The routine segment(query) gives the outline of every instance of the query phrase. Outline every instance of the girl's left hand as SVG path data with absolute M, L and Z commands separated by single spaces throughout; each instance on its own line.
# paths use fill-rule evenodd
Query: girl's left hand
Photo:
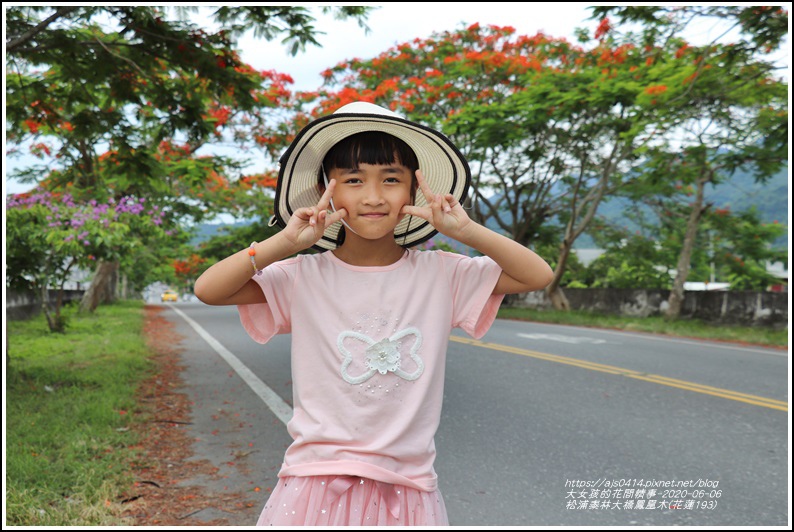
M 402 213 L 419 217 L 431 223 L 436 230 L 448 237 L 460 240 L 466 229 L 472 222 L 460 203 L 450 194 L 434 194 L 427 184 L 420 169 L 416 171 L 417 182 L 428 203 L 424 208 L 411 205 L 402 206 Z

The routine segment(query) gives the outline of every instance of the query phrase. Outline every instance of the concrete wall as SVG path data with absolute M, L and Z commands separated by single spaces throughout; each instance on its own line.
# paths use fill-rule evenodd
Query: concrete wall
M 686 291 L 681 313 L 681 317 L 700 319 L 707 322 L 727 325 L 762 326 L 781 328 L 788 327 L 788 292 L 714 291 Z M 595 289 L 565 289 L 564 293 L 568 299 L 572 309 L 638 317 L 661 316 L 667 308 L 669 290 Z M 8 320 L 29 318 L 40 312 L 41 307 L 37 297 L 30 293 L 6 290 L 6 316 Z M 506 296 L 503 306 L 510 307 L 546 309 L 553 308 L 543 291 L 517 295 Z M 64 290 L 64 302 L 81 300 L 84 290 Z M 53 305 L 58 292 L 51 290 L 50 299 Z
M 41 307 L 40 298 L 32 292 L 11 290 L 7 289 L 5 294 L 6 300 L 6 319 L 11 320 L 18 320 L 31 318 L 41 312 Z M 71 301 L 80 301 L 85 290 L 64 290 L 63 299 L 64 305 Z M 57 290 L 49 290 L 49 299 L 51 308 L 54 308 L 57 298 Z
M 761 326 L 784 328 L 788 326 L 788 293 L 743 291 L 686 291 L 680 317 L 699 319 L 711 323 L 728 325 Z M 572 309 L 638 317 L 659 316 L 663 315 L 668 306 L 669 290 L 613 289 L 570 289 L 563 290 Z M 544 309 L 552 309 L 551 304 L 543 291 L 507 296 L 503 305 L 510 307 Z

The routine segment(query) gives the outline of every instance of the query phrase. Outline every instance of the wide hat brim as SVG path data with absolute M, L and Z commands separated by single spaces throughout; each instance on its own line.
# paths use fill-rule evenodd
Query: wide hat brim
M 470 168 L 465 158 L 447 137 L 434 129 L 409 121 L 382 107 L 364 102 L 356 102 L 342 107 L 332 114 L 315 120 L 301 130 L 281 158 L 275 201 L 275 221 L 282 229 L 296 210 L 316 206 L 321 198 L 318 182 L 318 174 L 324 157 L 333 146 L 348 136 L 365 131 L 381 131 L 400 138 L 414 151 L 426 182 L 434 194 L 451 194 L 460 204 L 466 199 L 471 179 Z M 405 216 L 396 227 L 394 233 L 395 240 L 400 246 L 411 247 L 427 241 L 437 232 L 429 222 L 415 216 Z M 314 247 L 323 250 L 332 250 L 338 246 L 341 222 L 336 222 L 327 228 L 323 236 Z M 423 206 L 429 203 L 418 188 L 414 205 Z

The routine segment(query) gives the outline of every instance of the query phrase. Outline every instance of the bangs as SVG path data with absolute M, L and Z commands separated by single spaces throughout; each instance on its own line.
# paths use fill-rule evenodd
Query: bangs
M 323 165 L 327 171 L 337 168 L 358 168 L 358 164 L 385 165 L 398 163 L 410 169 L 414 173 L 419 166 L 416 154 L 403 140 L 387 133 L 376 131 L 368 131 L 349 136 L 334 145 L 324 158 Z

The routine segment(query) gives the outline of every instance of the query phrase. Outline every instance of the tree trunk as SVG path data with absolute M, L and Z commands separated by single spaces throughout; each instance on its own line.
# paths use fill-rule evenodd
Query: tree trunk
M 120 275 L 121 279 L 118 285 L 118 298 L 122 300 L 127 300 L 129 295 L 128 278 L 126 275 Z
M 560 254 L 559 259 L 555 268 L 553 278 L 550 284 L 546 287 L 545 291 L 552 304 L 554 309 L 567 311 L 570 310 L 570 305 L 568 300 L 560 286 L 561 279 L 566 270 L 566 263 L 571 251 L 572 245 L 565 239 L 560 246 Z
M 570 304 L 562 289 L 558 285 L 551 292 L 547 286 L 546 292 L 548 297 L 552 304 L 554 309 L 559 310 L 570 311 Z
M 118 298 L 117 298 L 118 276 L 119 278 L 118 269 L 118 262 L 114 262 L 113 265 L 114 266 L 109 275 L 104 288 L 102 292 L 101 303 L 106 303 L 106 304 L 115 302 Z
M 682 305 L 684 297 L 684 284 L 688 276 L 693 251 L 700 221 L 703 211 L 705 185 L 710 182 L 712 173 L 708 172 L 706 177 L 698 179 L 695 199 L 688 220 L 684 240 L 677 264 L 676 273 L 668 300 L 668 307 L 665 313 L 667 319 L 677 319 L 680 315 Z
M 85 293 L 81 301 L 80 310 L 83 311 L 93 312 L 102 301 L 107 301 L 107 294 L 108 286 L 112 284 L 112 279 L 118 267 L 118 262 L 112 262 L 100 261 L 97 266 L 89 288 Z
M 579 178 L 570 202 L 570 218 L 566 226 L 564 236 L 560 246 L 560 254 L 554 272 L 552 282 L 547 286 L 545 291 L 553 306 L 557 310 L 570 311 L 570 304 L 559 285 L 566 271 L 567 261 L 577 238 L 582 234 L 592 221 L 602 200 L 609 189 L 610 178 L 614 175 L 617 162 L 624 159 L 625 155 L 621 154 L 621 146 L 618 142 L 613 147 L 612 153 L 604 163 L 598 182 L 588 190 L 583 198 L 580 195 L 580 187 L 585 184 L 585 175 L 583 170 Z M 581 169 L 585 168 L 584 159 Z M 580 215 L 584 209 L 584 216 Z
M 46 283 L 42 282 L 39 287 L 40 289 L 41 307 L 47 321 L 49 330 L 52 332 L 58 332 L 56 324 L 50 312 L 49 303 L 49 295 Z

